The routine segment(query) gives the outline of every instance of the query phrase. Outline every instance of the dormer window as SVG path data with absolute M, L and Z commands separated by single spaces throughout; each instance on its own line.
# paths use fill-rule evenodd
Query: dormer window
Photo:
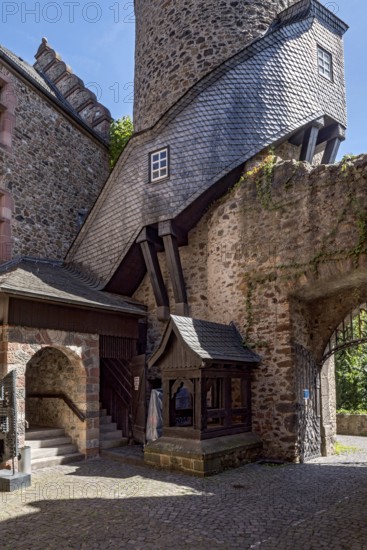
M 164 179 L 169 176 L 169 151 L 168 147 L 165 148 L 150 154 L 150 182 L 156 182 Z
M 320 75 L 326 78 L 331 81 L 333 80 L 332 55 L 328 52 L 319 46 L 318 47 L 318 71 Z

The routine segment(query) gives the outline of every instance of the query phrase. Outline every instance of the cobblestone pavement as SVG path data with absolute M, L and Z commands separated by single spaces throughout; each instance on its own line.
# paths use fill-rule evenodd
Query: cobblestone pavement
M 286 465 L 276 466 L 253 464 L 203 480 L 176 473 L 157 471 L 142 467 L 121 464 L 104 459 L 46 469 L 32 474 L 32 488 L 10 494 L 0 494 L 0 546 L 2 550 L 63 549 L 226 550 L 238 549 L 291 550 L 328 549 L 367 550 L 367 438 L 340 438 L 344 444 L 357 447 L 358 451 L 326 459 L 318 459 L 304 465 Z

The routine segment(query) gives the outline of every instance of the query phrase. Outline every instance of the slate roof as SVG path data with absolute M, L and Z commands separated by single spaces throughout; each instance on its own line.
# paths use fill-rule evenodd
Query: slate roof
M 62 95 L 52 83 L 48 80 L 46 76 L 41 74 L 30 64 L 0 44 L 0 60 L 2 59 L 6 62 L 21 75 L 52 100 L 60 107 L 66 111 L 74 120 L 102 143 L 106 144 L 105 140 L 96 132 L 88 126 L 66 99 Z
M 149 367 L 153 366 L 161 355 L 164 354 L 169 338 L 172 332 L 188 346 L 201 360 L 226 362 L 245 363 L 252 363 L 256 364 L 260 362 L 260 357 L 249 349 L 243 346 L 242 337 L 233 325 L 227 325 L 186 317 L 171 315 L 170 320 L 158 350 L 153 354 L 148 363 Z
M 89 281 L 85 281 L 65 267 L 61 262 L 25 259 L 19 259 L 5 263 L 0 266 L 0 292 L 11 296 L 35 299 L 49 302 L 66 304 L 95 309 L 99 309 L 128 314 L 145 316 L 145 307 L 137 303 L 112 294 L 96 290 Z
M 170 109 L 152 129 L 134 136 L 127 145 L 67 256 L 67 261 L 96 274 L 102 288 L 107 285 L 133 246 L 142 228 L 166 220 L 175 219 L 215 184 L 265 148 L 283 141 L 312 121 L 324 116 L 346 127 L 346 106 L 342 34 L 348 28 L 334 14 L 314 0 L 308 0 L 307 5 L 301 0 L 298 11 L 282 12 L 281 20 L 263 36 L 221 65 L 201 80 Z M 149 153 L 170 146 L 170 178 L 159 183 L 149 184 Z M 317 44 L 323 47 L 333 55 L 334 82 L 330 82 L 318 74 L 317 59 Z
M 12 66 L 18 68 L 24 76 L 25 76 L 31 81 L 36 84 L 46 92 L 56 97 L 55 91 L 35 69 L 33 66 L 28 63 L 11 51 L 6 48 L 2 45 L 0 45 L 0 56 L 4 58 L 7 61 L 11 61 Z

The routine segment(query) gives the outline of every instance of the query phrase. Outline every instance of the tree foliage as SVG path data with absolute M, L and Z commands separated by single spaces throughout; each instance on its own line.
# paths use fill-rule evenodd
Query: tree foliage
M 364 343 L 351 347 L 335 354 L 336 388 L 337 408 L 352 411 L 367 409 L 367 343 Z M 358 339 L 365 336 L 364 332 L 367 314 L 363 311 L 362 318 L 358 323 L 358 319 L 353 320 L 353 329 L 354 338 Z M 362 332 L 360 335 L 361 329 L 362 325 Z
M 128 116 L 124 116 L 121 118 L 116 120 L 111 124 L 110 133 L 110 167 L 113 168 L 117 161 L 121 153 L 127 144 L 134 131 L 132 119 Z

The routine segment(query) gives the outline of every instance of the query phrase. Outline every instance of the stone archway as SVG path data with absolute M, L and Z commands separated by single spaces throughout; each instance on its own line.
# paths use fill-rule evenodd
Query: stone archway
M 55 376 L 55 380 L 59 381 L 58 392 L 70 392 L 69 398 L 75 400 L 86 417 L 84 423 L 69 412 L 54 414 L 54 421 L 65 421 L 65 417 L 70 423 L 63 426 L 78 447 L 79 451 L 88 457 L 97 456 L 99 452 L 99 339 L 98 335 L 15 326 L 9 326 L 3 333 L 3 359 L 7 373 L 16 370 L 19 447 L 23 447 L 25 436 L 26 390 L 29 394 L 29 381 L 33 387 L 33 391 L 56 391 L 56 382 L 48 388 L 39 386 L 40 382 L 35 382 L 36 373 L 37 369 L 45 370 L 47 364 Z M 62 374 L 72 370 L 74 374 L 69 384 Z M 52 358 L 56 359 L 57 368 L 50 363 Z M 26 388 L 26 378 L 28 378 L 28 388 Z M 29 414 L 31 405 L 27 405 Z M 48 421 L 52 420 L 48 415 Z
M 77 410 L 85 417 L 87 408 L 87 397 L 86 372 L 80 358 L 72 351 L 56 347 L 44 347 L 36 353 L 27 363 L 25 375 L 26 398 L 25 417 L 30 426 L 57 427 L 63 428 L 79 448 L 85 448 L 85 422 L 76 414 Z
M 319 407 L 318 416 L 320 428 L 320 452 L 324 457 L 333 454 L 337 434 L 336 393 L 334 352 L 355 345 L 357 339 L 348 326 L 367 298 L 367 275 L 360 270 L 358 280 L 353 280 L 350 272 L 334 280 L 331 289 L 326 280 L 302 289 L 298 296 L 292 296 L 291 310 L 293 341 L 302 344 L 308 351 L 318 371 L 319 397 Z M 302 403 L 298 398 L 298 416 L 301 417 Z M 365 338 L 367 342 L 367 326 Z M 298 435 L 301 430 L 298 426 Z
M 344 317 L 331 336 L 325 350 L 322 361 L 321 378 L 321 382 L 323 405 L 322 409 L 323 415 L 323 425 L 326 437 L 329 429 L 329 435 L 330 442 L 325 436 L 326 449 L 324 454 L 329 455 L 328 451 L 334 442 L 338 432 L 337 419 L 337 383 L 336 379 L 337 375 L 337 354 L 349 350 L 359 348 L 360 344 L 367 344 L 367 309 L 366 302 L 352 309 L 345 318 Z

